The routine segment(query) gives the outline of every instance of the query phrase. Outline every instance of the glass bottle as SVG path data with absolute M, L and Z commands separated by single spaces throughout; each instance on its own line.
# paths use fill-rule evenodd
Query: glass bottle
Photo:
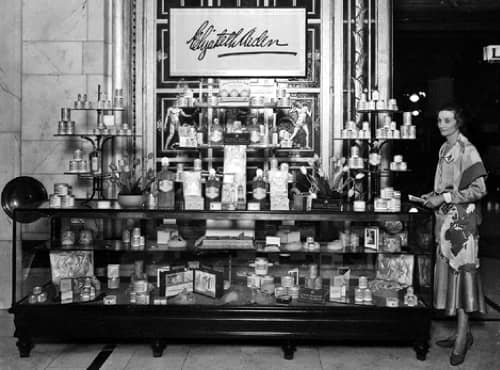
M 249 128 L 250 138 L 251 145 L 252 144 L 259 144 L 260 142 L 261 137 L 260 133 L 260 129 L 257 123 L 257 118 L 255 117 L 253 117 L 251 121 L 251 124 Z
M 205 204 L 206 209 L 210 210 L 210 203 L 220 201 L 220 190 L 221 186 L 220 182 L 216 176 L 216 172 L 214 168 L 210 168 L 209 172 L 209 176 L 206 183 L 205 190 L 205 198 L 206 206 Z
M 166 209 L 174 209 L 175 205 L 175 197 L 174 188 L 175 174 L 171 171 L 168 170 L 169 160 L 165 157 L 161 159 L 161 170 L 158 176 L 158 207 Z
M 237 196 L 236 209 L 239 210 L 245 210 L 246 208 L 246 204 L 244 190 L 243 185 L 238 185 L 237 190 Z
M 260 206 L 262 210 L 266 199 L 267 193 L 267 185 L 263 177 L 263 173 L 262 169 L 257 169 L 256 171 L 256 175 L 253 180 L 252 185 L 252 195 L 254 200 L 260 203 Z
M 177 164 L 177 172 L 175 176 L 175 209 L 180 210 L 184 210 L 184 205 L 183 184 L 183 173 L 184 168 L 182 163 Z
M 99 153 L 96 149 L 89 154 L 90 171 L 95 174 L 99 174 L 101 171 L 101 165 Z
M 211 132 L 210 140 L 210 144 L 218 145 L 223 143 L 224 135 L 223 128 L 220 124 L 218 118 L 214 118 L 212 127 Z
M 274 119 L 273 123 L 271 135 L 271 143 L 273 146 L 277 146 L 279 143 L 279 139 L 278 130 L 276 125 L 276 121 Z

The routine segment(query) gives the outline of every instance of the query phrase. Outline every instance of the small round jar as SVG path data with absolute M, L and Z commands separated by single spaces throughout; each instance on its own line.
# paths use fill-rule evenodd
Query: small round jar
M 355 290 L 354 299 L 355 303 L 362 303 L 363 301 L 363 289 L 359 288 L 355 288 Z
M 35 286 L 34 288 L 33 286 L 32 294 L 35 295 L 40 295 L 38 294 L 42 293 L 42 288 L 39 286 Z
M 274 290 L 275 297 L 278 297 L 289 294 L 288 293 L 288 288 L 287 288 L 280 286 L 279 287 L 275 287 L 275 292 Z
M 46 292 L 42 292 L 38 295 L 37 296 L 37 303 L 43 303 L 47 301 L 47 294 Z
M 365 276 L 360 276 L 359 278 L 358 285 L 360 289 L 366 289 L 368 285 L 367 284 L 367 277 Z
M 372 293 L 371 289 L 367 288 L 363 290 L 363 302 L 370 303 L 371 303 L 373 299 L 372 298 Z
M 314 285 L 313 285 L 316 290 L 322 289 L 322 278 L 320 277 L 316 277 L 314 280 Z
M 254 262 L 255 274 L 258 275 L 264 276 L 268 274 L 268 269 L 270 265 L 267 259 L 268 258 L 257 257 Z
M 318 276 L 318 265 L 316 264 L 310 264 L 308 265 L 309 277 L 314 279 L 315 278 Z
M 115 295 L 108 295 L 103 298 L 103 304 L 106 305 L 115 305 L 117 301 L 117 299 Z
M 134 305 L 137 301 L 137 294 L 134 292 L 130 292 L 129 295 L 129 299 L 130 303 L 134 303 Z
M 261 290 L 265 293 L 271 294 L 275 291 L 274 277 L 269 275 L 265 275 L 267 276 L 263 276 L 261 280 Z

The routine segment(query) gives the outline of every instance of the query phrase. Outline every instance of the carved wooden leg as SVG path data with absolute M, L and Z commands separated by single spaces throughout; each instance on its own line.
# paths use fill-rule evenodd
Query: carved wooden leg
M 16 344 L 18 348 L 20 356 L 21 357 L 29 357 L 30 355 L 31 350 L 34 346 L 31 338 L 27 337 L 21 337 L 23 338 L 19 338 Z
M 286 341 L 282 346 L 282 347 L 284 354 L 284 358 L 288 360 L 292 360 L 294 357 L 294 353 L 296 350 L 296 346 L 293 342 L 289 341 Z
M 416 358 L 421 361 L 422 361 L 426 360 L 426 356 L 429 350 L 429 345 L 427 340 L 419 340 L 414 343 L 414 349 L 416 353 Z
M 166 342 L 163 340 L 157 339 L 153 341 L 151 345 L 153 352 L 153 356 L 156 357 L 161 357 L 166 346 Z

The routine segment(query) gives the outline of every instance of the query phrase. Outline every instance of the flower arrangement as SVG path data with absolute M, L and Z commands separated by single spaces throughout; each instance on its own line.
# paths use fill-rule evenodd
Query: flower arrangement
M 308 162 L 308 164 L 311 169 L 311 174 L 305 166 L 301 166 L 299 172 L 296 177 L 296 187 L 298 192 L 309 193 L 313 199 L 320 198 L 326 198 L 330 196 L 331 192 L 327 181 L 324 175 L 323 170 L 321 167 L 321 158 L 316 153 Z
M 362 181 L 365 177 L 365 173 L 361 172 L 358 172 L 353 175 L 354 171 L 350 171 L 350 167 L 346 163 L 346 157 L 335 157 L 333 160 L 333 189 L 344 195 L 349 199 L 362 199 L 364 194 L 363 190 Z
M 119 195 L 141 195 L 149 191 L 156 178 L 154 169 L 150 168 L 143 174 L 144 163 L 145 159 L 149 160 L 153 158 L 153 154 L 149 153 L 145 158 L 137 158 L 133 161 L 126 157 L 119 160 L 117 164 L 110 164 L 111 174 L 111 182 L 119 188 Z

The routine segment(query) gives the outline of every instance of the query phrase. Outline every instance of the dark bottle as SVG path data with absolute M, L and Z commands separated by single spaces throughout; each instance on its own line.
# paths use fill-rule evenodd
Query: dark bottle
M 244 189 L 243 185 L 238 185 L 237 190 L 237 198 L 236 209 L 239 210 L 245 210 L 246 208 L 246 203 Z
M 177 166 L 177 172 L 175 178 L 175 209 L 178 210 L 184 210 L 184 205 L 183 184 L 183 164 L 179 163 Z
M 175 174 L 171 171 L 168 170 L 168 165 L 169 163 L 168 158 L 163 157 L 161 161 L 161 170 L 158 176 L 158 207 L 165 209 L 175 209 L 175 192 L 174 188 L 175 178 Z
M 216 176 L 216 172 L 212 167 L 209 171 L 209 176 L 206 182 L 205 187 L 205 207 L 208 211 L 210 209 L 210 205 L 212 202 L 216 202 L 220 201 L 220 196 L 221 184 Z

